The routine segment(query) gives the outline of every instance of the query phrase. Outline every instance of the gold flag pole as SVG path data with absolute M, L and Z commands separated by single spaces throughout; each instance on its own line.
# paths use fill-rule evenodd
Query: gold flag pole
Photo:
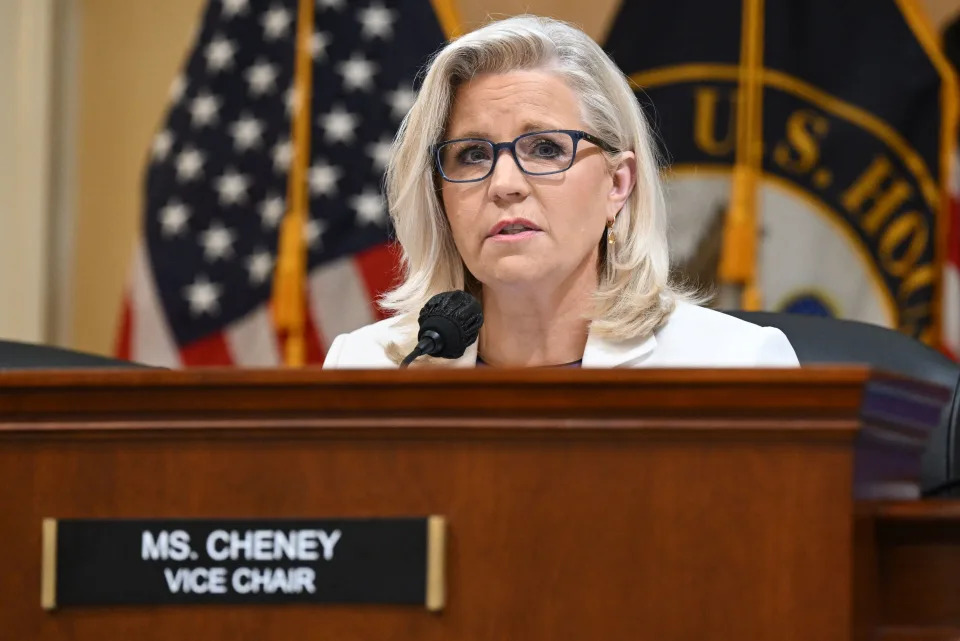
M 287 212 L 281 224 L 272 300 L 274 320 L 282 341 L 284 364 L 293 367 L 302 367 L 306 361 L 305 328 L 307 254 L 304 229 L 308 220 L 309 205 L 306 188 L 306 178 L 310 146 L 310 123 L 312 76 L 312 59 L 310 43 L 313 35 L 314 15 L 314 0 L 300 0 L 298 6 L 293 104 L 292 141 L 292 154 L 287 193 Z
M 762 303 L 757 281 L 758 238 L 757 189 L 762 171 L 762 153 L 763 43 L 764 37 L 763 0 L 743 0 L 741 46 L 736 129 L 737 141 L 730 207 L 723 232 L 723 248 L 717 274 L 721 284 L 741 287 L 741 306 L 747 310 L 761 309 Z

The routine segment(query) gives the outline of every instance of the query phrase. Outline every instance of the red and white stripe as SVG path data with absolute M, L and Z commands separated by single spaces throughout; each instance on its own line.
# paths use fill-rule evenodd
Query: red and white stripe
M 147 257 L 144 245 L 140 242 L 134 255 L 132 272 L 124 305 L 122 324 L 118 342 L 117 355 L 121 358 L 160 367 L 176 368 L 182 365 L 179 351 L 167 325 Z
M 145 247 L 141 244 L 136 253 L 123 311 L 116 352 L 120 358 L 155 366 L 173 368 L 208 366 L 274 367 L 282 365 L 281 351 L 269 307 L 265 304 L 223 330 L 179 349 L 168 325 L 156 288 Z M 307 363 L 320 364 L 334 338 L 382 318 L 383 314 L 376 304 L 377 298 L 395 284 L 398 257 L 395 246 L 381 246 L 334 262 L 312 271 L 307 282 L 308 309 L 306 321 Z

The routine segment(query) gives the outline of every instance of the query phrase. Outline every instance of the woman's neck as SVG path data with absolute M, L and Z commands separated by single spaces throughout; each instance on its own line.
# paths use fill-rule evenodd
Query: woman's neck
M 487 365 L 503 367 L 534 367 L 566 364 L 582 359 L 588 335 L 589 321 L 587 317 L 597 285 L 597 274 L 585 270 L 557 288 L 528 284 L 523 287 L 484 287 L 482 296 L 484 320 L 479 339 L 479 354 Z

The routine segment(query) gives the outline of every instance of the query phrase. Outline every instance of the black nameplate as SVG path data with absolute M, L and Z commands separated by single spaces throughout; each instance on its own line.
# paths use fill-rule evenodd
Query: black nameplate
M 222 520 L 200 519 L 100 520 L 43 520 L 44 539 L 42 605 L 47 609 L 70 606 L 137 604 L 197 604 L 362 603 L 422 605 L 431 610 L 443 609 L 444 520 L 440 517 L 416 518 L 295 520 L 278 519 Z

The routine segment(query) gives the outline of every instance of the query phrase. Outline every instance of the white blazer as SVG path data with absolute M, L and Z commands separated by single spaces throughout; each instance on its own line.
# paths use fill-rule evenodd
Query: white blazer
M 591 368 L 640 367 L 710 368 L 715 367 L 796 367 L 800 364 L 787 338 L 779 329 L 759 326 L 719 312 L 687 303 L 679 303 L 668 320 L 655 334 L 643 339 L 627 341 L 611 341 L 589 333 L 582 360 L 582 366 Z M 329 350 L 323 368 L 397 368 L 396 364 L 389 359 L 385 351 L 387 345 L 398 338 L 397 318 L 390 318 L 336 337 Z M 451 364 L 456 367 L 476 367 L 477 341 Z

